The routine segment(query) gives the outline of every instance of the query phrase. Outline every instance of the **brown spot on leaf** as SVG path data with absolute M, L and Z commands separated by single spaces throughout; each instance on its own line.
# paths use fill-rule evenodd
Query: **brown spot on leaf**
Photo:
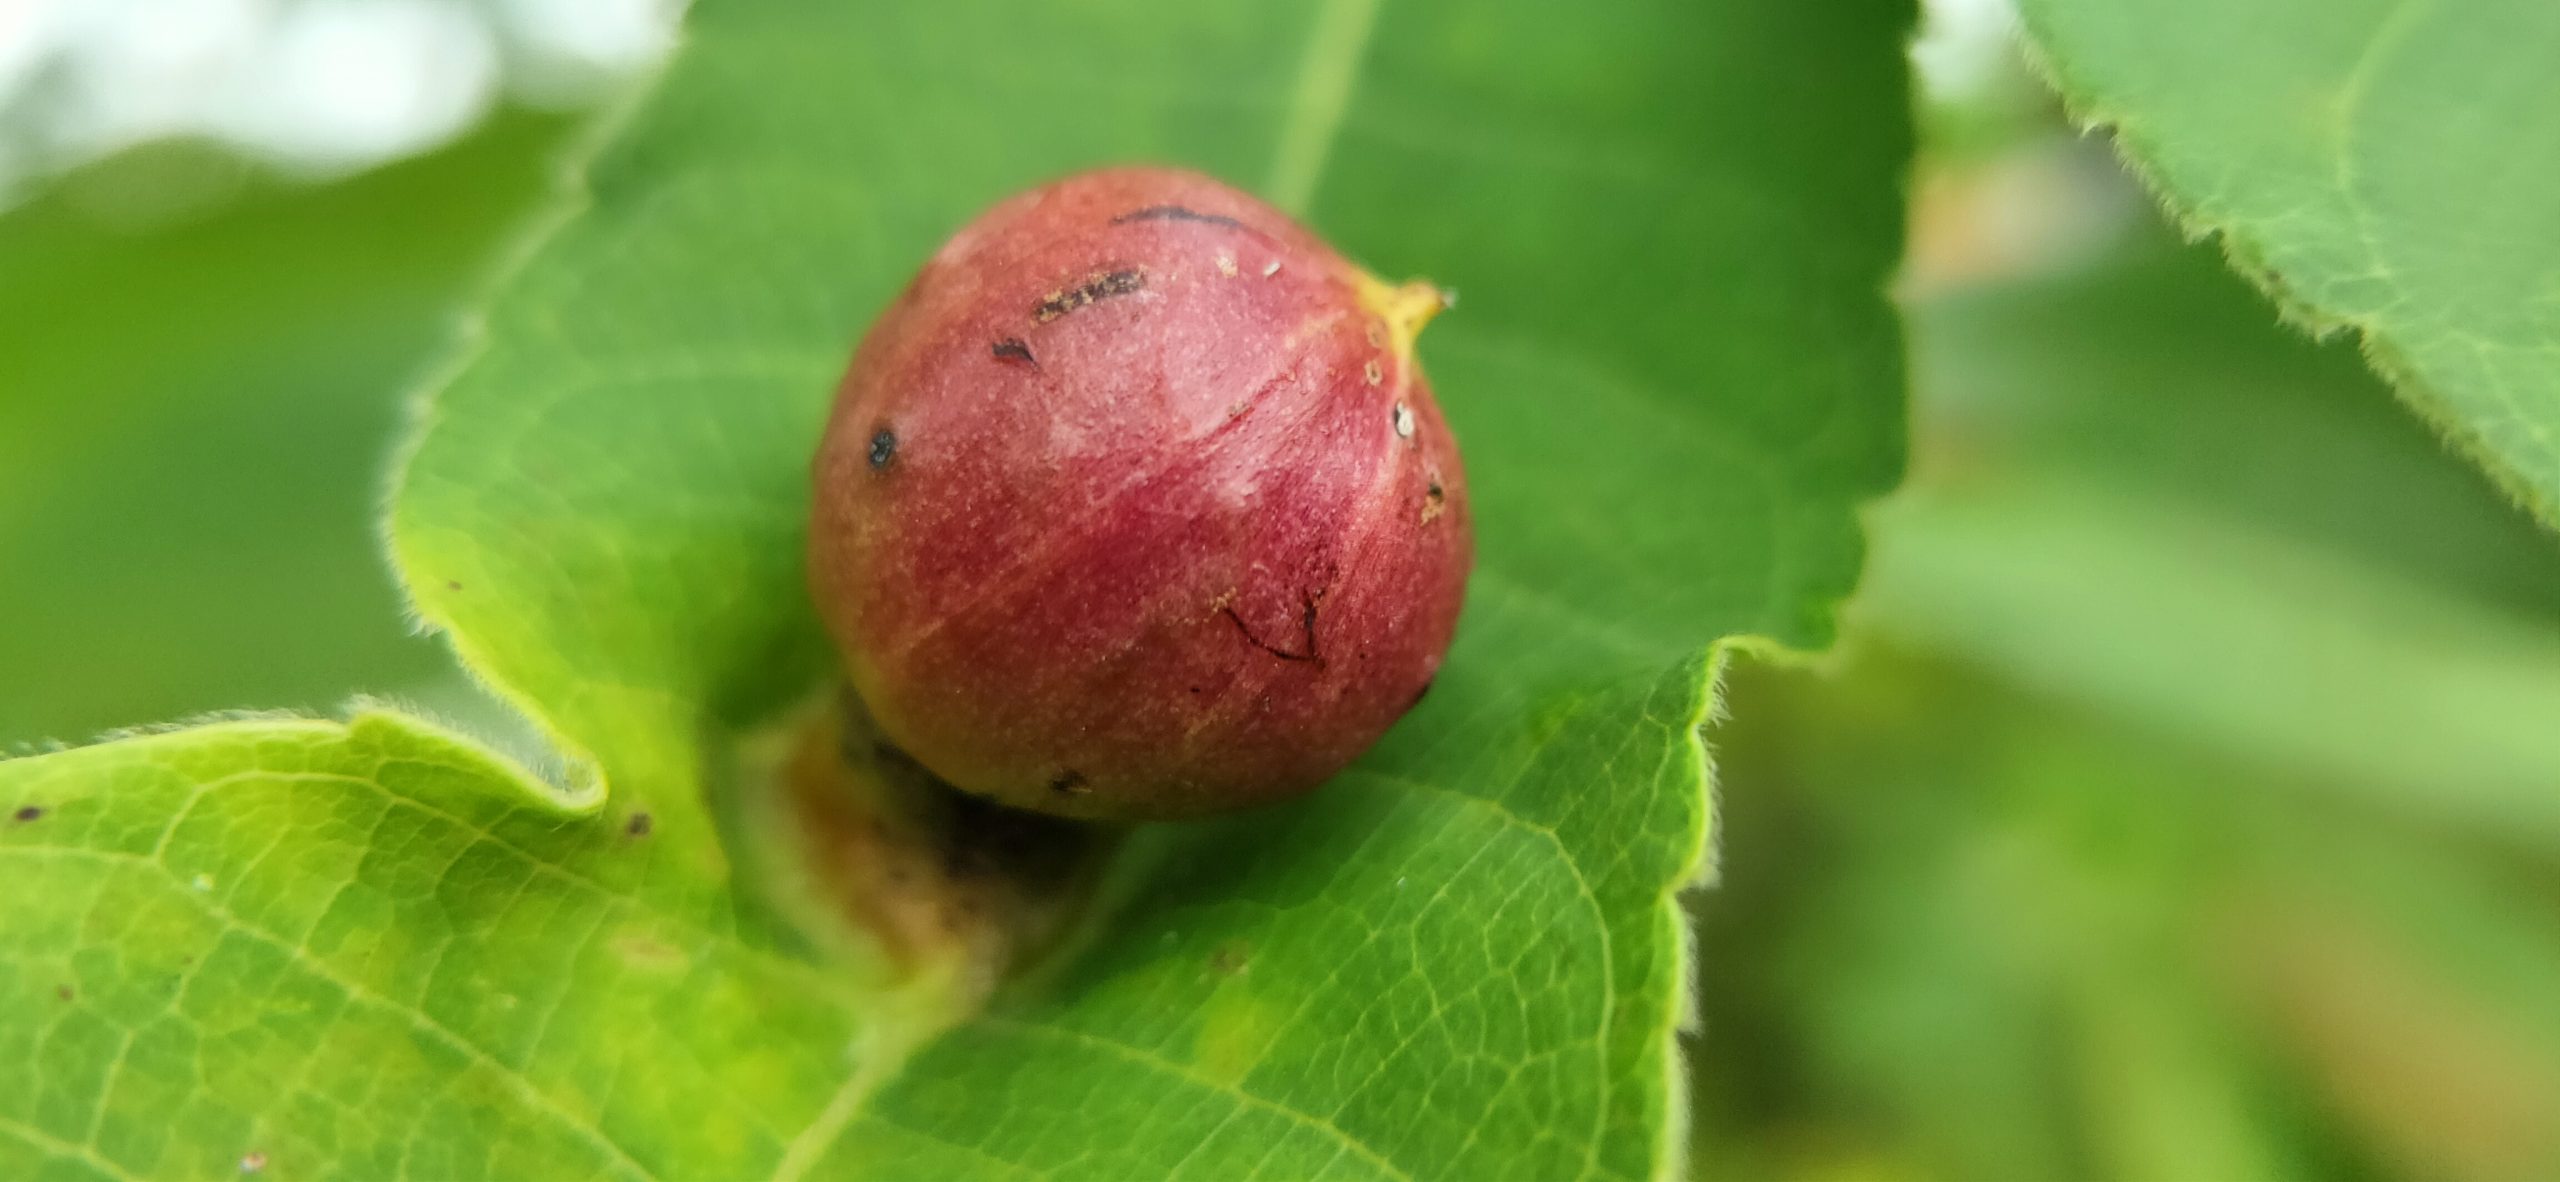
M 683 948 L 654 932 L 637 928 L 630 928 L 617 933 L 607 941 L 607 946 L 623 964 L 633 969 L 664 974 L 681 973 L 691 966 L 691 959 Z
M 635 838 L 647 837 L 653 831 L 653 816 L 645 811 L 637 811 L 630 815 L 625 827 L 626 835 Z
M 814 875 L 815 898 L 840 908 L 844 919 L 876 940 L 892 964 L 914 970 L 949 964 L 955 955 L 968 965 L 967 988 L 991 988 L 1004 971 L 1045 948 L 1074 914 L 1117 833 L 1061 818 L 1010 809 L 953 789 L 888 741 L 850 693 L 801 717 L 774 773 L 784 790 L 782 823 Z
M 1208 967 L 1219 975 L 1232 977 L 1242 974 L 1249 967 L 1251 951 L 1250 945 L 1243 940 L 1231 940 L 1221 944 L 1209 956 Z

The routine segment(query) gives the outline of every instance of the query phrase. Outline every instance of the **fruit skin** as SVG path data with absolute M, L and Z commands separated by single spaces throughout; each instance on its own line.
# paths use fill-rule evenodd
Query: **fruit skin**
M 1380 284 L 1278 211 L 1205 175 L 1156 167 L 1083 173 L 1008 199 L 957 232 L 876 322 L 853 356 L 817 458 L 809 563 L 813 595 L 856 689 L 886 737 L 951 785 L 1019 807 L 1073 816 L 1132 820 L 1189 817 L 1275 801 L 1313 789 L 1369 747 L 1430 685 L 1455 629 L 1473 549 L 1458 450 L 1412 354 L 1413 336 L 1443 301 L 1436 288 Z

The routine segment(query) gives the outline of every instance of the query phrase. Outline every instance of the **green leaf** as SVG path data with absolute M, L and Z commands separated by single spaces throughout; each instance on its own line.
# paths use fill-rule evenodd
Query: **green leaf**
M 538 785 L 454 739 L 393 715 L 188 732 L 0 766 L 0 799 L 51 810 L 9 830 L 0 857 L 49 868 L 45 907 L 7 923 L 0 1029 L 49 1065 L 0 1101 L 0 1140 L 65 1173 L 221 1174 L 249 1151 L 317 1173 L 524 1176 L 1660 1177 L 1678 1168 L 1676 1029 L 1688 968 L 1675 892 L 1701 874 L 1708 824 L 1700 725 L 1725 637 L 1819 647 L 1859 565 L 1855 509 L 1900 472 L 1899 339 L 1879 286 L 1898 251 L 1905 5 L 1477 3 L 812 7 L 737 0 L 703 5 L 672 73 L 584 169 L 577 202 L 494 298 L 468 364 L 430 402 L 393 511 L 391 541 L 419 612 L 556 742 L 568 787 Z M 976 1014 L 967 982 L 915 976 L 805 925 L 808 898 L 769 894 L 772 784 L 753 772 L 760 723 L 824 683 L 828 658 L 800 590 L 806 462 L 834 379 L 866 320 L 941 238 L 990 200 L 1060 171 L 1128 158 L 1171 159 L 1265 188 L 1381 273 L 1428 273 L 1466 296 L 1422 346 L 1468 456 L 1482 559 L 1458 643 L 1431 698 L 1355 769 L 1304 803 L 1224 821 L 1140 831 L 1113 861 L 1099 910 L 1056 961 Z M 136 913 L 254 950 L 165 1021 L 175 1046 L 136 1050 L 171 973 Z M 278 996 L 303 1015 L 359 1017 L 382 1034 L 319 1038 L 259 1015 Z
M 165 181 L 127 175 L 143 158 L 78 179 L 0 218 L 0 538 L 0 692 L 0 748 L 231 707 L 327 707 L 356 689 L 405 690 L 450 668 L 436 647 L 401 628 L 399 595 L 383 584 L 373 516 L 399 390 L 441 345 L 450 317 L 509 226 L 543 195 L 541 165 L 569 128 L 562 118 L 507 115 L 439 154 L 320 189 L 260 185 L 225 209 L 140 231 L 95 211 L 101 193 Z
M 12 891 L 0 935 L 0 1054 L 17 1067 L 0 1076 L 0 1175 L 16 1178 L 209 1178 L 240 1175 L 254 1156 L 293 1177 L 549 1178 L 636 1177 L 742 1162 L 789 1134 L 836 1084 L 858 1020 L 886 1019 L 879 997 L 858 1010 L 846 980 L 741 938 L 708 899 L 656 900 L 650 887 L 668 877 L 650 845 L 618 826 L 594 825 L 475 746 L 400 715 L 366 711 L 347 724 L 290 720 L 218 724 L 0 765 L 0 854 Z
M 2123 3 L 2106 0 L 2028 0 L 2025 21 L 2065 96 L 2086 120 L 2113 126 L 2120 145 L 2195 231 L 2219 232 L 2234 262 L 2310 325 L 2357 329 L 2370 358 L 2407 400 L 2548 525 L 2560 525 L 2560 231 L 2560 187 L 2560 88 L 2550 84 L 2551 62 L 2560 59 L 2560 9 L 2542 0 L 2391 0 Z

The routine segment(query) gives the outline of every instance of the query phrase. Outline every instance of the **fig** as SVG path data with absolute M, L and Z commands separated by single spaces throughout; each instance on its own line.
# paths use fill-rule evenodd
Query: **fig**
M 1377 281 L 1278 210 L 1203 174 L 1135 166 L 1083 173 L 1003 200 L 953 235 L 873 325 L 853 353 L 816 458 L 808 562 L 813 596 L 856 692 L 885 739 L 951 786 L 1016 807 L 1075 817 L 1144 821 L 1194 816 L 1278 801 L 1317 787 L 1367 749 L 1428 690 L 1452 637 L 1473 555 L 1467 500 L 1456 444 L 1414 356 L 1415 334 L 1446 302 L 1435 286 Z

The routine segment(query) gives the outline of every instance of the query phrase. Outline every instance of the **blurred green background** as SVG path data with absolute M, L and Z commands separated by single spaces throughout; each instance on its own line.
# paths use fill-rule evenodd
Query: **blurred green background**
M 1698 1176 L 1829 1178 L 2530 1178 L 2560 1166 L 2560 725 L 2560 550 L 2398 406 L 2345 342 L 2296 335 L 2203 244 L 2181 244 L 2101 144 L 2075 138 L 1978 5 L 1947 4 L 1921 51 L 1930 81 L 1903 292 L 1914 356 L 1912 481 L 1871 515 L 1871 566 L 1838 650 L 1808 668 L 1739 668 L 1717 730 L 1723 883 L 1697 896 L 1702 1029 L 1690 1039 Z M 463 328 L 457 312 L 546 189 L 545 163 L 578 116 L 499 103 L 440 149 L 325 179 L 195 136 L 24 169 L 0 227 L 0 750 L 239 707 L 325 710 L 362 691 L 465 710 L 470 696 L 435 643 L 411 637 L 375 546 L 373 516 L 405 394 Z

